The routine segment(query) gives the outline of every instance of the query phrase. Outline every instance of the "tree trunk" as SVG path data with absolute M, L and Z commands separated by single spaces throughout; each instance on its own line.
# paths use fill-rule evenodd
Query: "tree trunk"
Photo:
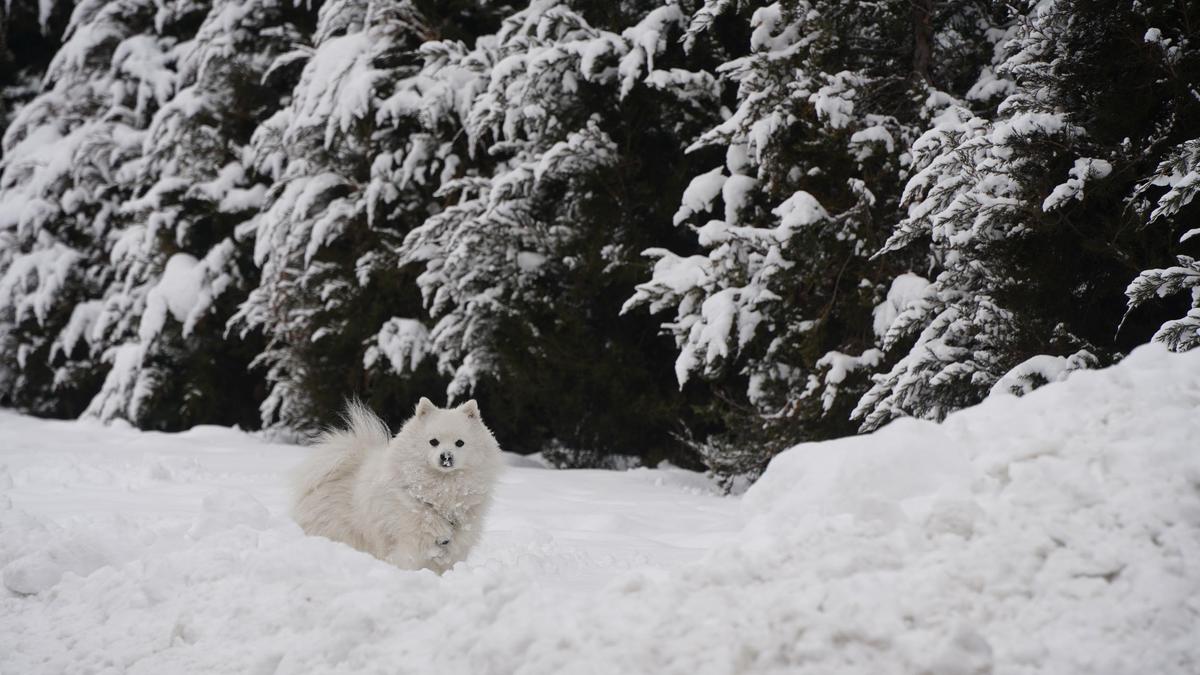
M 910 0 L 912 11 L 913 33 L 914 37 L 913 60 L 913 76 L 922 79 L 928 83 L 932 83 L 930 73 L 933 33 L 932 19 L 934 0 Z
M 6 11 L 6 5 L 9 3 L 0 2 L 0 73 L 7 73 L 12 66 L 9 59 L 7 39 L 8 29 L 8 17 Z M 4 78 L 0 78 L 1 83 Z

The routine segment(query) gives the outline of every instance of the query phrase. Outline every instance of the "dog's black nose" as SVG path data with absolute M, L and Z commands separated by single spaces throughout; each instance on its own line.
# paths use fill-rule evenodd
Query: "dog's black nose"
M 439 456 L 439 462 L 441 467 L 446 468 L 452 468 L 454 465 L 454 458 L 453 454 L 448 451 L 443 451 Z

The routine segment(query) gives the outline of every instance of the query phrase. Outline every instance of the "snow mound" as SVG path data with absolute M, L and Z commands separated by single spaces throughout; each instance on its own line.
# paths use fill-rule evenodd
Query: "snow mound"
M 574 555 L 528 525 L 537 516 L 548 529 L 560 518 L 574 530 L 612 539 L 612 554 L 655 527 L 675 528 L 682 546 L 713 525 L 700 513 L 723 500 L 702 501 L 671 484 L 639 510 L 600 512 L 587 504 L 614 490 L 645 490 L 652 473 L 560 472 L 514 466 L 481 550 L 444 576 L 400 571 L 338 544 L 307 536 L 257 497 L 234 490 L 210 493 L 196 521 L 117 529 L 106 540 L 108 559 L 63 555 L 77 563 L 15 579 L 21 590 L 0 591 L 0 672 L 257 673 L 810 673 L 817 674 L 1196 673 L 1200 665 L 1200 414 L 1200 351 L 1180 355 L 1144 346 L 1111 370 L 1079 372 L 1021 398 L 999 395 L 940 424 L 900 420 L 871 435 L 798 446 L 778 456 L 741 502 L 745 525 L 735 533 L 712 531 L 711 550 L 700 560 L 677 565 L 628 555 L 599 586 L 575 582 L 604 561 Z M 78 552 L 97 529 L 59 525 L 18 512 L 23 492 L 0 515 L 0 564 L 65 550 Z M 521 512 L 507 496 L 519 493 L 537 500 L 538 511 Z M 671 511 L 672 501 L 689 499 L 695 507 Z M 25 489 L 27 473 L 16 472 L 16 490 Z
M 1142 347 L 1114 369 L 1075 372 L 1064 382 L 1042 388 L 1023 398 L 1003 396 L 954 415 L 941 425 L 902 419 L 869 436 L 798 446 L 778 456 L 744 499 L 750 519 L 743 539 L 774 562 L 755 562 L 749 578 L 767 577 L 779 594 L 796 593 L 784 630 L 802 636 L 774 655 L 798 666 L 818 656 L 811 672 L 833 672 L 841 662 L 849 672 L 1012 673 L 1198 672 L 1200 661 L 1200 485 L 1200 351 L 1176 356 L 1158 347 Z

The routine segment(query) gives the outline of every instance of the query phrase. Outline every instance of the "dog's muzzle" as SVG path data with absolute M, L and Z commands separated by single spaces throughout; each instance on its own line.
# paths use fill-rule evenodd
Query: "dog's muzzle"
M 438 463 L 441 468 L 448 469 L 453 468 L 455 463 L 454 455 L 449 451 L 443 451 L 438 458 Z

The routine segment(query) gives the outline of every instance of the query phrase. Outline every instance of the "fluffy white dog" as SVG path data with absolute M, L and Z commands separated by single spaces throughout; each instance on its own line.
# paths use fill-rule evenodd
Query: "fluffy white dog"
M 440 574 L 467 556 L 481 534 L 482 520 L 489 505 L 494 482 L 502 467 L 500 449 L 489 429 L 483 423 L 474 399 L 455 408 L 440 409 L 422 397 L 413 415 L 393 439 L 385 423 L 359 402 L 349 402 L 344 416 L 348 427 L 323 433 L 312 455 L 295 474 L 293 515 L 305 532 L 345 543 L 404 569 L 430 569 Z

